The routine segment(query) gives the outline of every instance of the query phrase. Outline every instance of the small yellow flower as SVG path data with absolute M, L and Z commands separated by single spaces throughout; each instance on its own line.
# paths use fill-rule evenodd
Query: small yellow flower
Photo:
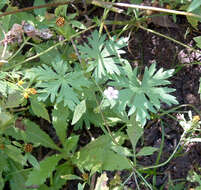
M 29 88 L 28 90 L 28 94 L 29 93 L 34 95 L 35 94 L 37 94 L 37 92 L 35 88 Z
M 23 96 L 26 100 L 27 98 L 28 100 L 29 96 L 28 92 L 24 92 Z
M 17 86 L 20 86 L 24 84 L 24 81 L 21 80 L 20 81 L 19 80 L 17 84 L 19 85 Z
M 200 119 L 199 115 L 195 115 L 195 117 L 194 115 L 192 121 L 195 123 L 199 121 L 200 121 Z

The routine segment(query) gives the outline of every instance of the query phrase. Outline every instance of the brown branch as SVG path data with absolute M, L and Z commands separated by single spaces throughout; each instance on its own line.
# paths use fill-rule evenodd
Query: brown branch
M 14 14 L 16 13 L 28 11 L 36 9 L 44 8 L 49 7 L 56 7 L 61 5 L 65 5 L 73 2 L 71 1 L 67 1 L 69 2 L 65 2 L 55 3 L 47 4 L 36 6 L 28 7 L 12 11 L 7 12 L 0 14 L 0 18 L 1 17 L 8 15 Z
M 36 9 L 44 8 L 49 7 L 56 7 L 62 5 L 64 5 L 72 3 L 77 3 L 82 1 L 80 0 L 72 0 L 70 1 L 57 3 L 53 3 L 47 4 L 36 6 L 28 7 L 12 11 L 7 12 L 0 14 L 0 18 L 1 17 L 8 15 L 14 14 L 16 13 L 28 11 Z M 111 4 L 107 2 L 103 2 L 98 0 L 86 0 L 86 4 L 92 4 L 96 6 L 98 6 L 104 8 L 110 8 L 112 12 L 113 11 L 119 13 L 121 13 L 123 10 L 116 7 L 112 7 L 112 5 Z

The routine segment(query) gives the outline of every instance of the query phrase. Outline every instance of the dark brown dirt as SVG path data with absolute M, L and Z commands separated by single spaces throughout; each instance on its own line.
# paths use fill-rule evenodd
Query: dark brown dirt
M 173 76 L 171 87 L 176 89 L 175 95 L 180 105 L 185 104 L 190 104 L 195 106 L 199 110 L 201 110 L 201 104 L 198 92 L 199 86 L 199 79 L 201 76 L 201 64 L 192 65 L 195 62 L 201 61 L 201 54 L 197 55 L 183 47 L 169 40 L 142 30 L 139 30 L 133 34 L 129 44 L 129 58 L 133 60 L 133 65 L 143 66 L 149 66 L 154 62 L 156 62 L 158 68 L 163 68 L 167 69 L 180 67 L 181 69 Z M 168 178 L 174 180 L 180 179 L 185 181 L 186 178 L 190 169 L 200 167 L 201 154 L 200 153 L 200 143 L 195 144 L 181 152 L 180 156 L 174 158 L 166 165 L 158 169 L 157 171 L 159 175 L 156 182 L 157 188 L 166 183 L 168 183 Z M 163 118 L 166 124 L 165 127 L 165 138 L 163 152 L 160 162 L 164 162 L 170 156 L 179 140 L 182 130 L 176 121 L 168 118 Z M 186 40 L 184 37 L 186 26 L 182 24 L 180 28 L 170 28 L 158 27 L 153 25 L 149 26 L 154 30 L 158 32 L 171 37 L 179 41 L 189 45 L 195 45 L 193 41 L 194 34 L 188 35 Z M 161 128 L 160 124 L 156 122 L 150 126 L 145 128 L 144 136 L 145 140 L 144 145 L 156 147 L 160 147 L 161 141 Z M 153 165 L 155 162 L 157 154 L 139 161 L 142 165 Z M 187 107 L 183 110 L 191 110 L 191 107 Z M 164 189 L 170 189 L 167 184 Z M 167 107 L 164 104 L 164 109 Z

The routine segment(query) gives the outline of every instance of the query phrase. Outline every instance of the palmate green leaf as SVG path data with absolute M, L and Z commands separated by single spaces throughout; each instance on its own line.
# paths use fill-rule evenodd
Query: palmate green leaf
M 94 170 L 96 167 L 96 171 L 107 170 L 113 171 L 117 169 L 120 170 L 127 169 L 131 168 L 131 167 L 128 161 L 125 157 L 121 155 L 116 153 L 110 149 L 111 145 L 112 142 L 110 137 L 105 135 L 104 135 L 91 142 L 75 154 L 73 158 L 72 157 L 72 162 L 78 166 L 81 170 L 85 169 L 89 171 L 90 170 Z M 121 136 L 119 139 L 117 137 L 116 139 L 120 140 Z
M 165 71 L 164 72 L 162 68 L 156 71 L 156 65 L 153 63 L 149 69 L 146 66 L 142 82 L 137 77 L 137 68 L 131 72 L 128 68 L 125 72 L 126 77 L 124 76 L 116 76 L 113 82 L 110 82 L 109 85 L 114 86 L 118 89 L 122 89 L 119 92 L 119 103 L 118 110 L 121 112 L 125 111 L 128 105 L 129 109 L 128 115 L 132 115 L 135 111 L 136 115 L 136 120 L 141 122 L 140 123 L 144 126 L 146 122 L 146 119 L 150 119 L 149 111 L 156 113 L 156 112 L 160 107 L 160 102 L 162 101 L 169 105 L 174 104 L 178 104 L 178 103 L 175 97 L 169 94 L 170 93 L 176 91 L 174 89 L 162 86 L 170 83 L 167 79 L 172 76 L 174 71 L 173 69 Z
M 56 131 L 56 133 L 58 136 L 63 145 L 66 144 L 63 142 L 65 142 L 67 130 L 67 119 L 69 115 L 69 110 L 66 106 L 65 108 L 62 102 L 60 103 L 55 105 L 54 108 L 53 112 L 52 113 L 52 117 L 53 125 Z
M 38 98 L 39 101 L 45 101 L 49 96 L 52 103 L 56 101 L 56 103 L 64 102 L 64 106 L 68 106 L 69 109 L 74 110 L 76 105 L 79 104 L 79 95 L 76 91 L 82 91 L 82 87 L 88 87 L 90 86 L 90 82 L 86 79 L 81 71 L 76 71 L 72 72 L 68 67 L 67 63 L 60 59 L 62 58 L 57 57 L 52 63 L 52 67 L 45 65 L 44 66 L 35 68 L 30 71 L 32 73 L 31 77 L 34 73 L 36 81 L 38 82 L 36 86 L 39 88 L 38 93 L 39 93 Z
M 89 64 L 88 70 L 86 71 L 93 71 L 94 73 L 95 78 L 99 78 L 99 79 L 109 74 L 115 74 L 119 75 L 120 73 L 120 69 L 118 65 L 122 63 L 123 61 L 124 60 L 120 58 L 121 53 L 122 54 L 126 52 L 120 49 L 124 47 L 127 45 L 126 43 L 128 39 L 126 38 L 121 38 L 117 41 L 115 37 L 113 39 L 105 41 L 105 35 L 101 36 L 99 35 L 98 31 L 94 31 L 91 38 L 88 38 L 88 44 L 85 43 L 83 46 L 79 46 L 80 53 L 82 54 L 82 57 L 86 59 Z
M 41 117 L 44 119 L 45 119 L 50 122 L 50 120 L 48 112 L 46 108 L 45 109 L 45 104 L 42 104 L 44 103 L 38 101 L 36 98 L 37 97 L 32 97 L 30 98 L 31 106 L 31 107 L 33 111 L 36 116 Z
M 62 157 L 58 155 L 55 155 L 48 157 L 41 161 L 40 164 L 40 169 L 33 169 L 33 171 L 31 171 L 28 177 L 28 181 L 27 179 L 26 184 L 28 186 L 35 185 L 39 185 L 43 184 L 48 177 L 50 177 L 50 176 L 55 169 L 58 162 L 61 158 Z

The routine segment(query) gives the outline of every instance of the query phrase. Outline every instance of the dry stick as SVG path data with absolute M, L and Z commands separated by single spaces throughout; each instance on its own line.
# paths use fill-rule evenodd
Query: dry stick
M 70 40 L 72 44 L 75 51 L 76 56 L 77 56 L 79 61 L 82 67 L 82 62 L 81 57 L 75 44 L 72 38 Z
M 110 40 L 111 38 L 112 40 L 112 38 L 108 30 L 106 25 L 104 23 L 103 26 Z
M 107 8 L 114 12 L 118 13 L 122 13 L 124 10 L 118 8 L 113 6 L 113 3 L 106 2 L 98 0 L 92 0 L 91 3 L 89 0 L 88 4 L 89 2 L 92 4 L 103 8 Z
M 160 12 L 170 13 L 178 15 L 182 15 L 194 17 L 199 18 L 201 18 L 201 16 L 199 15 L 188 12 L 183 11 L 179 11 L 168 9 L 156 7 L 148 6 L 139 5 L 133 4 L 123 3 L 119 3 L 105 2 L 98 0 L 92 0 L 91 3 L 92 4 L 106 8 L 110 8 L 113 11 L 119 13 L 123 13 L 123 11 L 121 8 L 119 11 L 117 7 L 119 7 L 134 8 L 139 9 L 150 10 Z
M 0 18 L 1 17 L 8 15 L 15 14 L 15 13 L 24 12 L 36 9 L 44 8 L 49 7 L 56 7 L 61 5 L 65 5 L 73 2 L 69 1 L 68 2 L 64 2 L 56 3 L 47 4 L 36 6 L 28 7 L 12 11 L 7 12 L 0 14 Z
M 107 3 L 112 5 L 115 6 L 130 8 L 135 8 L 149 10 L 160 12 L 173 13 L 171 14 L 182 15 L 189 16 L 199 18 L 201 18 L 201 16 L 199 15 L 188 12 L 180 11 L 173 10 L 156 7 L 148 6 L 137 5 L 135 4 L 119 3 Z
M 22 12 L 30 11 L 31 10 L 43 8 L 50 7 L 56 7 L 62 5 L 68 5 L 66 4 L 81 2 L 81 0 L 76 0 L 74 1 L 70 1 L 57 3 L 53 3 L 47 4 L 36 6 L 28 7 L 12 11 L 7 12 L 0 14 L 0 17 L 7 16 L 5 15 L 10 15 Z M 103 8 L 110 8 L 112 12 L 113 11 L 119 13 L 123 12 L 123 10 L 116 7 L 111 7 L 113 6 L 105 2 L 94 0 L 89 0 L 85 2 L 88 4 L 92 4 Z
M 104 8 L 108 8 L 112 11 L 117 13 L 121 13 L 124 11 L 114 6 L 130 8 L 135 8 L 149 10 L 160 12 L 172 13 L 173 14 L 189 16 L 199 18 L 201 18 L 201 16 L 192 13 L 181 11 L 179 11 L 167 9 L 155 7 L 138 5 L 132 4 L 121 3 L 117 3 L 105 2 L 97 0 L 90 0 L 86 1 L 87 4 L 91 4 Z M 36 9 L 44 8 L 49 7 L 55 7 L 72 3 L 80 2 L 80 0 L 76 0 L 74 1 L 70 1 L 58 3 L 54 3 L 37 6 L 34 6 L 20 9 L 13 11 L 7 12 L 0 14 L 0 17 L 17 13 L 22 12 L 28 11 Z

